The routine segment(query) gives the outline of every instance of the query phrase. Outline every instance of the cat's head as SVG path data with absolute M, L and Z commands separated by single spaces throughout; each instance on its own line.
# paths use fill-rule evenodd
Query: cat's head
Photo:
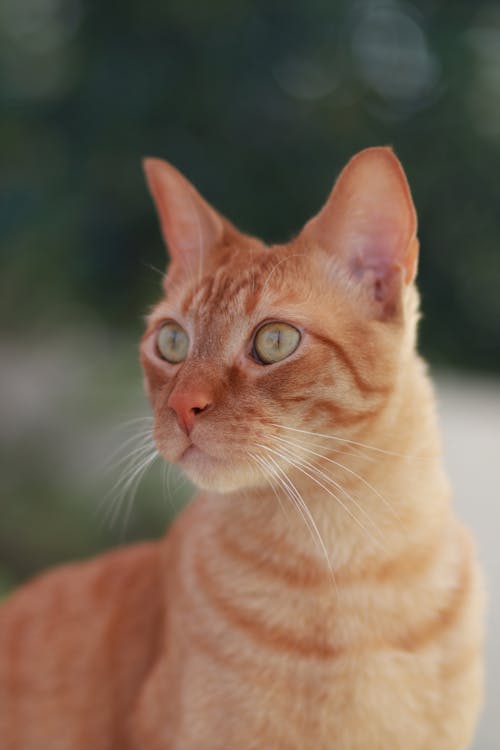
M 158 159 L 146 159 L 145 171 L 172 259 L 165 280 L 165 296 L 150 314 L 140 350 L 147 391 L 154 411 L 154 435 L 159 451 L 168 461 L 179 464 L 192 481 L 200 487 L 223 491 L 259 485 L 265 476 L 281 472 L 288 454 L 312 443 L 310 433 L 334 435 L 342 439 L 357 437 L 381 414 L 407 358 L 412 355 L 417 305 L 414 284 L 417 262 L 416 215 L 404 172 L 390 148 L 370 148 L 356 155 L 342 172 L 324 207 L 290 243 L 270 246 L 242 233 L 215 211 L 174 167 Z

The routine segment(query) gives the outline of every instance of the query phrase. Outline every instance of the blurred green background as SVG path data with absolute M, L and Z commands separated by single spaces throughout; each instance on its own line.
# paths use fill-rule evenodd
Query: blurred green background
M 162 493 L 159 467 L 141 484 L 139 500 L 123 524 L 124 508 L 113 525 L 95 499 L 108 491 L 113 477 L 96 476 L 95 467 L 131 435 L 110 428 L 146 411 L 135 347 L 148 306 L 158 297 L 165 254 L 139 163 L 143 155 L 165 156 L 180 168 L 213 204 L 244 229 L 270 240 L 286 240 L 322 203 L 340 169 L 354 152 L 369 145 L 392 144 L 406 167 L 420 218 L 421 255 L 420 284 L 423 296 L 422 350 L 434 365 L 500 373 L 500 4 L 489 2 L 377 2 L 295 2 L 232 0 L 106 3 L 87 0 L 3 0 L 0 5 L 1 167 L 0 179 L 2 415 L 0 433 L 6 461 L 2 469 L 1 576 L 5 588 L 48 564 L 162 531 L 172 512 Z
M 1 144 L 0 225 L 2 240 L 2 328 L 6 336 L 51 330 L 60 325 L 95 325 L 117 330 L 127 336 L 140 332 L 139 316 L 158 294 L 158 282 L 149 266 L 164 267 L 164 252 L 139 166 L 142 155 L 164 156 L 178 166 L 220 210 L 245 229 L 269 239 L 286 239 L 322 204 L 339 169 L 354 152 L 369 145 L 392 144 L 406 167 L 419 213 L 422 254 L 420 277 L 425 314 L 422 330 L 422 349 L 437 363 L 500 371 L 500 189 L 500 3 L 478 1 L 362 2 L 212 0 L 124 1 L 117 4 L 80 0 L 2 0 L 0 7 Z
M 320 207 L 340 169 L 355 151 L 374 144 L 392 144 L 406 167 L 420 218 L 421 255 L 420 284 L 423 296 L 422 349 L 434 364 L 500 373 L 500 365 L 500 5 L 492 2 L 310 2 L 232 0 L 104 3 L 90 0 L 3 0 L 0 5 L 1 167 L 0 179 L 2 416 L 0 433 L 7 463 L 2 471 L 1 574 L 5 586 L 55 561 L 84 555 L 111 544 L 162 531 L 169 517 L 154 470 L 126 524 L 106 522 L 94 499 L 112 486 L 111 477 L 96 479 L 94 466 L 125 437 L 104 438 L 109 428 L 146 411 L 135 347 L 145 311 L 158 298 L 165 253 L 140 166 L 142 155 L 165 156 L 181 169 L 213 204 L 244 229 L 270 240 L 286 240 Z
M 444 380 L 444 416 L 459 507 L 475 528 L 490 571 L 498 571 L 498 465 L 500 385 L 500 2 L 476 0 L 364 1 L 294 0 L 122 0 L 119 4 L 87 0 L 0 0 L 0 394 L 0 591 L 7 591 L 37 570 L 66 559 L 83 557 L 112 545 L 161 533 L 190 490 L 178 476 L 156 463 L 142 481 L 133 508 L 130 494 L 113 506 L 126 461 L 112 466 L 134 448 L 133 460 L 146 457 L 133 439 L 148 423 L 127 421 L 148 414 L 137 359 L 137 342 L 147 308 L 158 298 L 166 257 L 139 163 L 144 154 L 165 157 L 182 170 L 217 208 L 243 229 L 269 240 L 285 241 L 321 206 L 343 164 L 360 148 L 391 143 L 407 170 L 419 216 L 422 253 L 419 278 L 423 299 L 421 348 L 438 372 L 454 371 L 452 382 Z M 493 633 L 500 628 L 499 607 L 490 614 Z M 491 744 L 481 739 L 481 749 L 499 747 L 489 728 Z M 493 657 L 500 673 L 500 652 L 492 640 Z M 491 707 L 488 728 L 499 718 Z

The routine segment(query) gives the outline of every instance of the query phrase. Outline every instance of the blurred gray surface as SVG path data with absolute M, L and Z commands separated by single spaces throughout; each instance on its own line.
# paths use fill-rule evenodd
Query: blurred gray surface
M 480 557 L 485 570 L 489 595 L 487 623 L 487 648 L 486 652 L 487 674 L 486 702 L 473 750 L 499 750 L 500 746 L 500 629 L 500 543 L 498 538 L 500 527 L 500 383 L 486 380 L 463 377 L 442 376 L 437 379 L 440 412 L 443 431 L 446 463 L 453 485 L 457 512 L 475 533 Z

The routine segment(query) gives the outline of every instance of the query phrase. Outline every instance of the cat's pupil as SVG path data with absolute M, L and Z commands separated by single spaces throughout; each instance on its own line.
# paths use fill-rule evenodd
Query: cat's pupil
M 281 332 L 277 331 L 274 331 L 267 334 L 267 335 L 270 340 L 270 345 L 273 349 L 278 350 L 279 350 L 280 346 L 281 336 Z

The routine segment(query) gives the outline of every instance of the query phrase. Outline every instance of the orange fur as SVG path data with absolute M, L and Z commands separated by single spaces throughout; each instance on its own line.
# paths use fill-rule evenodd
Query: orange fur
M 464 750 L 469 746 L 482 699 L 482 585 L 470 538 L 453 514 L 441 462 L 432 388 L 415 346 L 419 299 L 414 284 L 418 249 L 415 212 L 402 167 L 389 149 L 369 149 L 356 156 L 344 170 L 325 206 L 292 243 L 270 246 L 243 235 L 210 207 L 172 166 L 147 159 L 146 172 L 173 260 L 166 279 L 166 295 L 151 313 L 140 348 L 145 382 L 154 412 L 154 439 L 166 460 L 177 462 L 202 490 L 160 542 L 132 547 L 40 576 L 9 599 L 0 613 L 0 733 L 2 750 L 199 750 L 256 749 L 303 750 Z M 263 321 L 292 323 L 302 335 L 298 348 L 281 362 L 264 366 L 255 360 L 250 342 Z M 160 356 L 157 343 L 158 327 L 172 318 L 189 334 L 187 359 L 172 365 Z

